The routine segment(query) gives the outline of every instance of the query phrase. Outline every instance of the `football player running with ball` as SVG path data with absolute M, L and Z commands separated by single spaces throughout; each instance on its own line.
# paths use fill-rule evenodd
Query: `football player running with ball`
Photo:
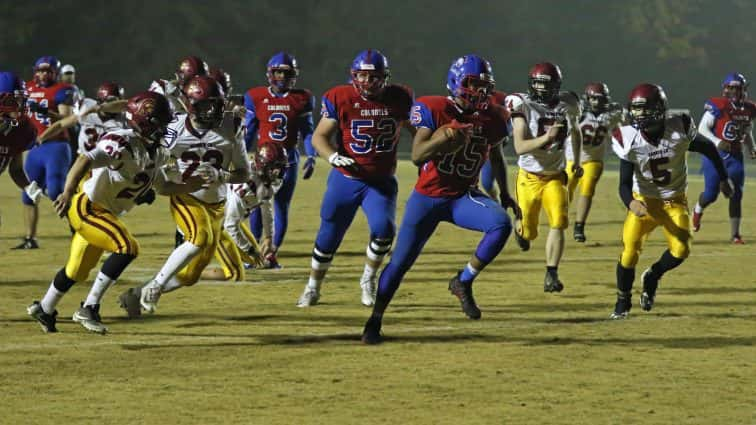
M 79 156 L 68 173 L 63 191 L 54 202 L 56 213 L 62 217 L 67 216 L 74 233 L 66 266 L 58 271 L 41 301 L 34 301 L 28 308 L 29 315 L 39 322 L 44 332 L 56 332 L 56 305 L 74 284 L 87 279 L 90 271 L 98 262 L 104 250 L 111 253 L 103 264 L 86 299 L 72 317 L 87 330 L 101 334 L 107 332 L 100 315 L 100 302 L 108 288 L 114 284 L 124 270 L 139 254 L 138 243 L 119 217 L 133 208 L 137 199 L 154 185 L 160 193 L 181 193 L 194 191 L 204 183 L 200 178 L 191 178 L 181 184 L 168 181 L 163 168 L 169 154 L 159 145 L 172 116 L 168 101 L 164 96 L 151 92 L 144 92 L 129 99 L 125 113 L 128 129 L 115 130 L 104 135 L 94 148 Z M 84 183 L 80 192 L 76 192 L 79 181 L 91 171 L 91 176 Z
M 528 94 L 514 94 L 507 97 L 506 104 L 511 113 L 515 153 L 519 156 L 518 162 L 519 170 L 516 181 L 516 195 L 518 205 L 522 211 L 522 217 L 515 225 L 516 238 L 523 252 L 530 248 L 530 242 L 537 237 L 540 211 L 542 206 L 547 215 L 550 229 L 546 242 L 546 273 L 543 286 L 544 292 L 561 292 L 564 287 L 558 276 L 558 268 L 564 249 L 564 231 L 568 224 L 568 198 L 566 186 L 565 144 L 569 136 L 575 158 L 581 156 L 582 135 L 578 123 L 580 112 L 579 100 L 570 92 L 560 92 L 562 74 L 558 66 L 547 62 L 537 64 L 530 69 Z M 578 163 L 574 163 L 572 172 L 579 178 L 582 174 L 582 169 Z
M 228 183 L 243 183 L 249 180 L 250 170 L 244 142 L 235 138 L 234 113 L 224 110 L 225 100 L 221 87 L 213 78 L 206 76 L 194 76 L 184 85 L 184 93 L 187 100 L 188 114 L 178 114 L 168 128 L 166 139 L 171 155 L 175 158 L 183 180 L 197 174 L 204 179 L 206 184 L 199 190 L 190 193 L 171 196 L 171 214 L 186 239 L 171 254 L 155 277 L 141 287 L 131 288 L 120 296 L 121 306 L 126 309 L 131 318 L 140 314 L 139 305 L 148 313 L 154 312 L 161 294 L 195 284 L 200 278 L 202 272 L 214 255 L 221 237 L 225 201 Z
M 412 161 L 420 167 L 417 183 L 407 202 L 395 249 L 388 264 L 381 274 L 375 304 L 371 315 L 364 328 L 362 341 L 367 344 L 382 343 L 381 329 L 384 313 L 406 273 L 412 266 L 440 222 L 449 222 L 463 228 L 484 233 L 483 237 L 466 266 L 450 280 L 448 290 L 459 299 L 464 314 L 471 319 L 478 319 L 482 316 L 473 296 L 472 285 L 475 278 L 502 250 L 512 229 L 510 218 L 501 206 L 516 209 L 515 201 L 509 196 L 506 181 L 506 168 L 502 157 L 501 142 L 508 134 L 508 115 L 507 109 L 492 102 L 490 95 L 494 85 L 494 76 L 490 63 L 477 55 L 466 55 L 458 59 L 451 65 L 447 79 L 448 96 L 425 96 L 417 99 L 412 109 L 411 122 L 417 129 L 412 148 Z M 489 157 L 501 192 L 501 205 L 476 189 L 481 168 Z
M 632 124 L 615 129 L 612 135 L 612 148 L 620 159 L 620 173 L 619 196 L 628 209 L 623 229 L 623 250 L 616 270 L 617 284 L 617 300 L 611 319 L 622 319 L 627 317 L 631 307 L 632 288 L 637 264 L 643 243 L 655 228 L 661 226 L 667 240 L 668 248 L 656 263 L 644 271 L 641 277 L 643 289 L 639 304 L 644 311 L 652 310 L 659 282 L 663 275 L 681 264 L 690 255 L 690 222 L 686 195 L 687 183 L 687 151 L 694 151 L 702 154 L 712 162 L 720 178 L 720 189 L 725 197 L 731 197 L 733 190 L 728 180 L 726 170 L 715 146 L 706 138 L 698 133 L 692 119 L 687 115 L 667 117 L 667 98 L 661 86 L 643 83 L 637 86 L 630 92 L 628 108 Z
M 297 307 L 307 307 L 317 304 L 323 280 L 336 252 L 359 207 L 366 215 L 370 231 L 364 271 L 360 281 L 362 304 L 368 306 L 374 304 L 374 294 L 378 269 L 391 247 L 395 233 L 395 219 L 398 188 L 394 175 L 397 162 L 397 145 L 400 134 L 400 127 L 408 124 L 413 95 L 407 87 L 388 83 L 390 75 L 388 60 L 379 50 L 370 49 L 358 53 L 351 66 L 352 84 L 336 86 L 327 91 L 322 98 L 321 118 L 311 140 L 320 156 L 327 159 L 334 169 L 330 173 L 320 212 L 321 222 L 313 250 L 309 279 L 297 303 Z M 340 136 L 335 145 L 331 142 L 336 135 Z

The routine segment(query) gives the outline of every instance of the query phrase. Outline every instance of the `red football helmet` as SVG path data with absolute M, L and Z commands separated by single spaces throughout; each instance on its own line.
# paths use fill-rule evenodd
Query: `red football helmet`
M 529 73 L 528 88 L 529 97 L 538 103 L 545 104 L 552 104 L 558 99 L 559 91 L 561 87 L 562 75 L 560 68 L 558 66 L 548 62 L 544 62 L 536 64 L 532 67 Z
M 225 101 L 223 91 L 220 84 L 214 79 L 208 76 L 198 75 L 191 78 L 184 87 L 184 94 L 187 106 L 187 112 L 192 116 L 193 120 L 200 124 L 205 128 L 216 128 L 222 123 Z
M 647 83 L 643 83 L 636 86 L 630 93 L 628 104 L 628 109 L 630 114 L 632 126 L 642 130 L 655 130 L 663 123 L 666 116 L 667 106 L 667 98 L 665 93 L 661 86 Z
M 183 86 L 189 79 L 197 75 L 208 75 L 208 68 L 206 63 L 200 58 L 196 56 L 188 56 L 181 61 L 178 69 L 176 72 L 176 77 L 179 87 Z
M 282 179 L 288 165 L 288 155 L 286 150 L 282 144 L 273 142 L 261 144 L 258 148 L 257 154 L 255 156 L 255 167 L 256 171 L 262 180 L 268 184 L 272 184 Z
M 125 92 L 123 87 L 116 83 L 112 82 L 104 82 L 98 87 L 96 95 L 96 99 L 98 103 L 102 103 L 109 102 L 122 99 L 125 97 Z
M 607 107 L 611 100 L 608 86 L 602 82 L 595 82 L 587 84 L 584 91 L 584 101 L 590 111 L 597 114 L 601 113 L 606 111 Z
M 166 128 L 172 119 L 172 115 L 169 102 L 163 95 L 154 92 L 148 91 L 137 94 L 129 99 L 126 108 L 125 115 L 128 125 L 142 137 L 155 143 L 159 143 L 161 138 L 166 134 Z
M 231 76 L 221 68 L 211 68 L 209 72 L 209 76 L 214 79 L 220 84 L 224 94 L 227 97 L 231 95 L 232 89 L 232 85 Z

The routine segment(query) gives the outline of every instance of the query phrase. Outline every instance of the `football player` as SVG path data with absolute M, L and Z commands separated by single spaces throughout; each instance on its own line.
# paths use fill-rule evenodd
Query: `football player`
M 106 290 L 113 285 L 128 265 L 137 257 L 139 250 L 137 241 L 119 217 L 134 207 L 136 198 L 153 186 L 163 193 L 180 193 L 194 190 L 204 182 L 199 178 L 189 179 L 183 185 L 167 181 L 163 168 L 168 153 L 159 145 L 172 118 L 169 103 L 163 96 L 153 92 L 144 92 L 129 99 L 126 113 L 128 128 L 114 130 L 105 134 L 94 148 L 79 156 L 68 173 L 64 189 L 53 203 L 58 216 L 67 217 L 74 232 L 67 264 L 58 271 L 41 301 L 34 301 L 28 308 L 29 315 L 39 322 L 44 332 L 56 332 L 56 306 L 68 290 L 76 283 L 87 279 L 90 271 L 98 262 L 104 251 L 112 252 L 103 264 L 86 299 L 73 316 L 73 320 L 91 332 L 102 333 L 108 332 L 100 316 L 101 300 Z M 83 185 L 82 190 L 77 192 L 78 183 L 91 170 L 91 175 Z
M 60 63 L 54 56 L 43 56 L 36 61 L 33 69 L 34 76 L 32 81 L 27 82 L 26 87 L 28 95 L 28 115 L 37 130 L 37 134 L 42 134 L 53 122 L 72 114 L 73 92 L 71 85 L 57 82 Z M 72 154 L 67 131 L 60 131 L 44 143 L 38 143 L 27 154 L 24 166 L 25 171 L 30 180 L 35 181 L 46 193 L 50 199 L 56 199 L 63 189 L 67 172 L 71 162 Z M 24 192 L 21 199 L 24 205 L 24 218 L 26 234 L 23 242 L 13 249 L 38 249 L 36 237 L 39 214 L 37 204 Z
M 25 105 L 26 101 L 23 84 L 19 78 L 11 72 L 0 72 L 0 175 L 8 168 L 10 176 L 14 183 L 26 193 L 35 202 L 42 193 L 36 182 L 30 182 L 23 170 L 23 152 L 31 148 L 34 144 L 36 136 L 36 128 L 24 114 Z
M 722 84 L 722 96 L 709 99 L 705 104 L 705 110 L 698 128 L 699 133 L 707 138 L 715 144 L 727 170 L 728 177 L 734 185 L 734 194 L 729 200 L 729 213 L 731 228 L 731 241 L 735 244 L 745 244 L 740 233 L 741 207 L 745 177 L 743 148 L 749 149 L 752 160 L 756 157 L 756 152 L 752 132 L 752 123 L 756 115 L 756 104 L 747 99 L 748 82 L 741 73 L 727 74 Z M 699 196 L 693 213 L 693 228 L 697 233 L 701 226 L 701 219 L 705 208 L 716 200 L 719 192 L 720 178 L 712 162 L 706 158 L 702 158 L 702 165 L 705 181 L 705 189 Z
M 516 192 L 517 202 L 523 217 L 515 222 L 515 234 L 521 249 L 525 251 L 529 249 L 531 241 L 537 237 L 539 217 L 541 208 L 545 210 L 550 228 L 546 243 L 546 271 L 543 287 L 545 292 L 561 292 L 564 286 L 558 275 L 558 267 L 564 250 L 564 230 L 567 226 L 568 200 L 566 186 L 565 144 L 569 136 L 574 155 L 579 158 L 582 136 L 578 124 L 580 113 L 579 99 L 570 92 L 560 92 L 562 77 L 561 68 L 551 63 L 546 62 L 534 65 L 529 72 L 528 94 L 514 94 L 507 97 L 506 104 L 512 115 L 514 149 L 519 157 L 518 162 L 519 170 L 516 181 Z M 578 178 L 583 173 L 578 163 L 573 163 L 573 171 Z
M 73 93 L 73 100 L 74 104 L 78 103 L 85 98 L 84 91 L 79 88 L 76 84 L 76 71 L 74 66 L 70 64 L 66 64 L 61 67 L 60 72 L 59 80 L 63 83 L 68 84 L 72 87 Z
M 235 138 L 234 114 L 224 110 L 225 100 L 220 85 L 211 77 L 199 75 L 191 78 L 183 88 L 189 114 L 178 114 L 167 130 L 166 142 L 171 154 L 175 159 L 183 179 L 197 174 L 207 181 L 201 190 L 171 196 L 171 210 L 174 220 L 185 237 L 185 241 L 174 249 L 159 272 L 145 285 L 129 289 L 119 299 L 131 318 L 140 314 L 140 306 L 148 313 L 154 312 L 161 294 L 173 291 L 183 286 L 191 286 L 199 280 L 202 272 L 216 252 L 221 236 L 225 202 L 228 183 L 244 183 L 250 179 L 250 170 L 244 142 Z
M 250 151 L 256 138 L 258 146 L 268 143 L 277 143 L 283 145 L 289 156 L 289 165 L 280 190 L 276 194 L 273 201 L 275 214 L 273 238 L 274 253 L 278 250 L 283 242 L 288 226 L 290 204 L 296 184 L 300 154 L 297 148 L 299 140 L 303 141 L 307 159 L 303 167 L 303 179 L 310 178 L 314 170 L 316 153 L 312 146 L 314 97 L 308 89 L 295 88 L 299 72 L 297 61 L 294 56 L 285 52 L 280 52 L 273 55 L 268 62 L 266 75 L 269 85 L 249 89 L 244 96 L 244 105 L 246 109 L 245 125 L 246 129 L 245 140 Z M 260 212 L 256 209 L 250 216 L 250 227 L 255 237 L 260 238 L 262 227 Z M 270 268 L 280 268 L 274 255 L 267 262 Z
M 579 120 L 579 129 L 582 135 L 581 154 L 579 160 L 583 173 L 580 177 L 576 176 L 574 170 L 575 159 L 570 136 L 566 143 L 565 150 L 567 163 L 566 170 L 568 177 L 568 194 L 571 202 L 575 189 L 579 186 L 579 192 L 576 199 L 576 214 L 573 235 L 576 242 L 585 242 L 586 238 L 584 230 L 588 214 L 590 210 L 596 186 L 603 170 L 603 164 L 606 148 L 610 144 L 611 132 L 624 121 L 624 112 L 622 107 L 615 103 L 611 102 L 608 85 L 599 81 L 586 85 L 582 101 L 585 106 Z
M 161 79 L 154 80 L 150 85 L 149 90 L 162 94 L 169 100 L 173 113 L 185 113 L 187 109 L 182 91 L 186 83 L 193 77 L 199 75 L 204 76 L 208 75 L 208 66 L 202 59 L 196 56 L 188 56 L 180 61 L 179 66 L 174 75 L 174 79 L 169 80 Z
M 78 123 L 81 127 L 78 142 L 78 154 L 83 154 L 93 149 L 96 145 L 99 138 L 107 132 L 125 128 L 126 126 L 121 112 L 126 108 L 124 89 L 116 83 L 110 82 L 105 82 L 98 87 L 95 99 L 85 98 L 75 104 L 73 114 L 52 124 L 38 139 L 40 143 L 50 139 L 63 129 L 70 128 Z
M 272 231 L 273 221 L 272 198 L 282 185 L 282 179 L 288 166 L 288 156 L 282 144 L 268 143 L 260 146 L 251 165 L 252 171 L 250 182 L 240 184 L 232 184 L 228 186 L 224 218 L 224 231 L 214 258 L 221 264 L 221 269 L 206 269 L 201 276 L 206 279 L 243 281 L 245 274 L 244 262 L 261 268 L 265 263 L 264 259 L 272 253 Z M 256 239 L 250 232 L 244 223 L 252 211 L 259 208 L 263 221 L 262 248 L 258 244 Z
M 389 263 L 381 274 L 375 304 L 362 336 L 363 343 L 374 344 L 382 342 L 380 330 L 384 313 L 400 284 L 404 275 L 412 266 L 439 223 L 445 221 L 463 228 L 485 233 L 466 266 L 450 280 L 448 290 L 459 299 L 464 314 L 471 319 L 478 319 L 482 316 L 473 296 L 472 285 L 475 278 L 502 250 L 512 229 L 510 219 L 502 206 L 516 209 L 516 203 L 509 195 L 506 182 L 506 169 L 502 157 L 501 142 L 508 133 L 508 111 L 502 106 L 487 101 L 494 84 L 494 76 L 490 63 L 477 55 L 466 55 L 452 63 L 447 79 L 448 96 L 426 96 L 418 98 L 411 111 L 411 123 L 417 129 L 412 146 L 412 161 L 420 167 L 418 180 L 407 202 L 396 246 Z M 501 205 L 476 189 L 480 168 L 489 157 L 501 192 Z
M 413 95 L 407 87 L 389 83 L 390 72 L 387 58 L 379 50 L 370 49 L 360 52 L 351 64 L 351 84 L 341 85 L 332 88 L 323 95 L 320 120 L 313 136 L 313 144 L 321 157 L 326 158 L 334 168 L 329 175 L 320 213 L 321 221 L 313 249 L 310 276 L 296 306 L 307 307 L 318 303 L 322 282 L 337 250 L 359 207 L 366 215 L 370 231 L 364 271 L 360 281 L 362 305 L 371 306 L 374 302 L 377 271 L 391 247 L 395 233 L 396 200 L 398 191 L 397 181 L 394 176 L 397 160 L 397 145 L 400 134 L 400 127 L 408 124 Z M 338 135 L 336 143 L 331 142 Z
M 697 132 L 692 119 L 687 115 L 677 115 L 667 118 L 667 98 L 661 86 L 646 83 L 636 86 L 630 93 L 628 106 L 631 124 L 615 129 L 612 134 L 612 148 L 620 159 L 620 174 L 619 195 L 628 210 L 623 229 L 623 250 L 616 270 L 617 282 L 617 300 L 611 319 L 621 319 L 627 317 L 631 307 L 632 288 L 637 264 L 643 243 L 655 228 L 662 226 L 668 247 L 657 262 L 643 272 L 641 279 L 643 287 L 640 303 L 642 310 L 652 310 L 659 282 L 663 275 L 681 264 L 690 252 L 690 226 L 686 196 L 687 180 L 687 151 L 694 151 L 705 155 L 713 164 L 721 180 L 719 188 L 727 198 L 733 193 L 724 165 L 713 144 Z

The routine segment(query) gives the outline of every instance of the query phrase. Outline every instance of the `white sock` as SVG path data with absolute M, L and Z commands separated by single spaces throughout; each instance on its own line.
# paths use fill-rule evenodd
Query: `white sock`
M 165 293 L 170 292 L 179 288 L 182 286 L 176 277 L 174 277 L 176 276 L 172 277 L 162 286 L 161 293 Z
M 320 287 L 322 283 L 323 279 L 316 279 L 312 277 L 309 277 L 308 281 L 307 286 L 310 289 L 319 290 Z
M 366 279 L 371 279 L 375 277 L 377 273 L 377 268 L 373 268 L 370 264 L 366 263 L 364 268 L 363 275 L 363 280 Z
M 730 217 L 731 231 L 731 233 L 733 237 L 741 235 L 740 234 L 740 224 L 741 218 L 739 217 Z
M 48 314 L 52 314 L 55 310 L 56 306 L 65 294 L 66 293 L 59 291 L 52 282 L 49 288 L 45 295 L 42 299 L 40 303 L 43 311 Z
M 115 280 L 106 275 L 102 272 L 99 272 L 84 303 L 85 306 L 92 306 L 100 304 L 102 298 L 107 290 L 111 285 L 115 283 Z
M 190 262 L 192 258 L 200 252 L 201 248 L 187 241 L 177 247 L 171 254 L 163 266 L 154 279 L 162 288 L 175 274 Z
M 701 214 L 703 211 L 704 210 L 703 207 L 701 207 L 700 203 L 697 202 L 694 208 L 694 212 L 698 214 Z

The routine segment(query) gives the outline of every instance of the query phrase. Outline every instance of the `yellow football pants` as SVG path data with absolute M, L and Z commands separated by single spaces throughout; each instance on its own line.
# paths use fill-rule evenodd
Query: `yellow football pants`
M 540 212 L 542 207 L 546 213 L 550 227 L 556 229 L 564 229 L 568 226 L 567 210 L 568 212 L 567 191 L 565 185 L 565 176 L 563 172 L 554 175 L 542 176 L 530 173 L 520 168 L 516 180 L 516 200 L 522 212 L 521 226 L 517 230 L 524 239 L 533 240 L 537 237 Z
M 179 282 L 185 286 L 193 285 L 198 281 L 203 270 L 209 263 L 216 251 L 220 241 L 222 232 L 222 223 L 224 215 L 224 203 L 208 204 L 198 200 L 187 194 L 180 194 L 170 196 L 170 207 L 173 218 L 183 234 L 186 241 L 200 247 L 200 252 L 182 269 L 176 275 Z
M 572 169 L 574 162 L 568 160 L 566 170 L 568 177 L 568 185 L 567 183 L 570 203 L 574 198 L 574 191 L 579 184 L 580 190 L 580 194 L 585 197 L 592 198 L 594 195 L 597 184 L 602 174 L 603 168 L 603 161 L 589 161 L 581 164 L 583 171 L 583 176 L 577 179 Z
M 215 258 L 221 266 L 223 270 L 224 276 L 227 280 L 243 281 L 245 277 L 244 263 L 255 264 L 255 260 L 250 257 L 247 253 L 240 250 L 236 245 L 227 232 L 223 231 L 219 245 L 215 254 Z M 256 240 L 249 230 L 246 224 L 242 223 L 241 228 L 244 233 L 259 253 L 260 250 Z
M 75 231 L 71 244 L 69 256 L 65 269 L 66 276 L 77 282 L 86 280 L 91 269 L 95 267 L 104 251 L 138 256 L 139 246 L 136 240 L 128 230 L 123 222 L 114 215 L 99 205 L 90 201 L 84 192 L 79 192 L 74 195 L 67 215 L 70 225 Z
M 691 241 L 689 217 L 687 199 L 683 196 L 673 200 L 663 200 L 651 198 L 646 198 L 638 194 L 634 194 L 634 198 L 645 203 L 649 214 L 640 218 L 629 210 L 627 214 L 623 229 L 623 249 L 620 260 L 621 265 L 626 268 L 633 268 L 637 265 L 643 244 L 651 232 L 658 226 L 662 226 L 670 252 L 673 256 L 679 259 L 686 259 L 690 252 Z

